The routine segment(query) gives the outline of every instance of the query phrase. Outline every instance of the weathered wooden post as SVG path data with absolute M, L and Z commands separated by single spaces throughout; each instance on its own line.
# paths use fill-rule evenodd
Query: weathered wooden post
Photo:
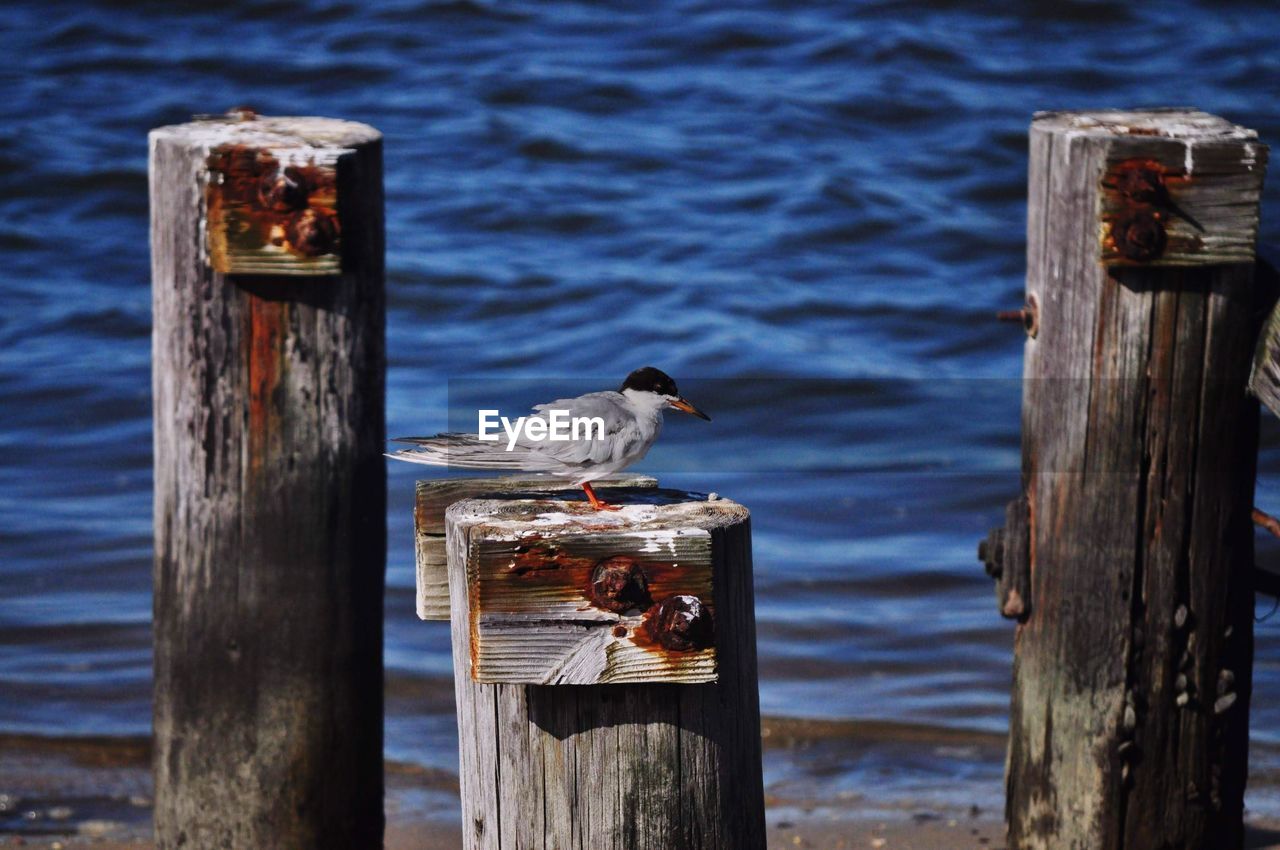
M 1017 619 L 1006 808 L 1011 848 L 1095 849 L 1232 848 L 1241 846 L 1252 656 L 1252 511 L 1259 411 L 1245 390 L 1259 320 L 1252 283 L 1259 200 L 1267 152 L 1254 133 L 1204 113 L 1183 111 L 1042 113 L 1032 123 L 1023 434 L 1023 499 L 1011 504 L 1011 524 L 983 549 L 1001 583 L 1001 607 Z
M 368 126 L 319 118 L 265 118 L 244 113 L 159 129 L 150 136 L 155 461 L 154 712 L 155 830 L 159 848 L 378 847 L 382 839 L 382 605 L 385 547 L 383 208 L 380 135 Z
M 456 503 L 446 513 L 455 679 L 460 735 L 464 847 L 469 849 L 511 847 L 749 850 L 765 846 L 749 516 L 741 505 L 653 489 L 631 490 L 620 513 L 596 513 L 580 503 L 533 499 L 476 499 Z

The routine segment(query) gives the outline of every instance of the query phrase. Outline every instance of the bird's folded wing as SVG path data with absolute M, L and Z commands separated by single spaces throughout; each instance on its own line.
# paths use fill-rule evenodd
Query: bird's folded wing
M 603 437 L 598 427 L 580 428 L 580 438 L 563 441 L 530 442 L 522 440 L 520 444 L 549 455 L 568 465 L 585 466 L 614 463 L 643 454 L 652 438 L 646 440 L 634 415 L 619 392 L 603 391 L 567 399 L 558 400 L 535 406 L 533 411 L 542 418 L 548 418 L 553 410 L 565 410 L 570 419 L 600 419 L 603 423 Z

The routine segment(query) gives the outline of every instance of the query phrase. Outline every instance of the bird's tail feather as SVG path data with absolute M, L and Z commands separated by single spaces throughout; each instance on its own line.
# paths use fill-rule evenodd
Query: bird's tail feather
M 462 433 L 449 433 L 428 437 L 411 437 L 393 438 L 393 442 L 411 443 L 414 447 L 385 454 L 390 458 L 408 462 L 447 467 L 469 469 L 520 469 L 534 471 L 549 471 L 554 464 L 518 444 L 508 451 L 506 441 L 481 441 L 474 435 Z

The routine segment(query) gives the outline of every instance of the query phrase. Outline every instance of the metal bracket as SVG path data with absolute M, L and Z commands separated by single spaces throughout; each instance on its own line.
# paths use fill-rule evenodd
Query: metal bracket
M 1030 514 L 1028 501 L 1024 495 L 1006 506 L 1006 525 L 1002 528 L 993 529 L 978 547 L 978 559 L 984 563 L 987 574 L 994 579 L 997 606 L 1002 616 L 1024 622 L 1030 614 L 1031 607 L 1030 574 Z
M 336 164 L 344 149 L 268 147 L 229 142 L 216 147 L 208 154 L 205 193 L 204 244 L 207 264 L 218 273 L 302 276 L 335 275 L 342 272 Z

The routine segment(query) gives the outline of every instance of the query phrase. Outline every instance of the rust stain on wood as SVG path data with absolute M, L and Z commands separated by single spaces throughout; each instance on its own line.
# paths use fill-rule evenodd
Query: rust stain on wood
M 658 560 L 638 559 L 628 555 L 617 555 L 606 558 L 579 556 L 538 535 L 529 535 L 516 545 L 506 567 L 506 575 L 522 586 L 536 586 L 561 601 L 578 601 L 584 608 L 592 607 L 619 613 L 615 608 L 600 603 L 593 588 L 597 568 L 623 561 L 643 573 L 646 593 L 651 599 L 643 605 L 628 606 L 622 610 L 648 609 L 653 599 L 662 599 L 692 591 L 691 585 L 705 582 L 705 568 L 696 576 L 677 562 Z M 489 593 L 479 593 L 477 609 L 487 613 L 512 612 L 526 610 L 526 606 L 514 601 L 503 606 Z M 711 609 L 713 605 L 709 598 L 702 600 L 705 607 Z
M 479 610 L 480 590 L 479 582 L 475 578 L 478 568 L 478 558 L 475 554 L 475 550 L 468 547 L 468 556 L 466 590 L 468 609 L 471 615 L 466 618 L 469 635 L 468 643 L 470 658 L 470 670 L 475 671 L 479 668 L 480 633 L 478 617 L 474 614 Z M 453 640 L 457 645 L 458 639 L 455 633 Z
M 709 563 L 672 556 L 653 558 L 623 544 L 624 552 L 613 554 L 590 545 L 580 549 L 580 541 L 532 533 L 478 558 L 470 583 L 472 671 L 486 667 L 484 647 L 495 639 L 512 640 L 514 624 L 531 615 L 545 615 L 529 625 L 532 634 L 563 617 L 567 641 L 582 640 L 567 636 L 584 625 L 609 635 L 614 643 L 603 648 L 609 659 L 625 647 L 652 659 L 646 681 L 684 680 L 695 666 L 705 664 L 706 653 L 714 650 L 714 602 Z M 512 623 L 491 636 L 480 615 L 491 625 L 505 615 L 515 615 Z M 614 660 L 609 660 L 605 669 L 611 670 Z
M 205 190 L 205 239 L 208 265 L 221 274 L 326 275 L 340 273 L 340 224 L 337 212 L 337 192 L 336 161 L 317 161 L 315 151 L 309 155 L 284 150 L 278 152 L 244 144 L 224 144 L 214 148 L 205 161 L 209 172 Z
M 1173 217 L 1181 218 L 1197 230 L 1203 231 L 1203 227 L 1175 199 L 1190 182 L 1190 176 L 1168 169 L 1155 159 L 1135 158 L 1120 161 L 1110 168 L 1102 180 L 1104 236 L 1103 246 L 1104 254 L 1116 255 L 1123 260 L 1139 264 L 1161 259 L 1170 247 L 1169 223 Z M 1197 253 L 1204 244 L 1194 235 L 1173 235 L 1174 253 Z
M 269 300 L 246 294 L 248 299 L 249 349 L 247 361 L 249 394 L 248 423 L 249 473 L 256 478 L 262 474 L 270 449 L 271 437 L 280 431 L 280 405 L 277 398 L 283 377 L 283 343 L 289 308 L 286 302 Z
M 511 575 L 532 581 L 541 578 L 554 584 L 564 582 L 563 574 L 555 575 L 548 571 L 565 569 L 579 571 L 588 570 L 593 562 L 589 559 L 571 556 L 552 542 L 544 540 L 540 535 L 529 535 L 522 542 L 515 546 L 513 556 L 507 568 Z

